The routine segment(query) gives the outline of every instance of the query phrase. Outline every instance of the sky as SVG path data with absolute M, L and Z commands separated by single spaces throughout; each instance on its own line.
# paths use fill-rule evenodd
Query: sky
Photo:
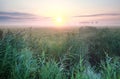
M 65 26 L 82 26 L 86 25 L 101 26 L 119 26 L 120 24 L 120 0 L 0 0 L 0 25 L 30 25 L 47 26 L 60 26 L 58 25 Z M 56 21 L 59 18 L 63 19 L 62 20 L 62 22 L 60 23 Z

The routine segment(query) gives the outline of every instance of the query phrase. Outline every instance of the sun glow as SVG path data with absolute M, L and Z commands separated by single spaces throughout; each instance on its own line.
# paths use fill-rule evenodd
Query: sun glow
M 61 17 L 57 17 L 56 20 L 57 23 L 62 23 L 62 18 Z
M 64 23 L 63 22 L 63 18 L 61 17 L 56 17 L 55 20 L 55 26 L 60 27 L 62 27 Z

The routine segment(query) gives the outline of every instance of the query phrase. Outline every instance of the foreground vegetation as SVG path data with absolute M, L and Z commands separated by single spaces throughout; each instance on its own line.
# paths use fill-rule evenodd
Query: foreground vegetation
M 36 30 L 29 29 L 29 32 L 28 30 L 20 32 L 16 31 L 2 30 L 0 30 L 0 79 L 120 79 L 120 29 L 112 29 L 104 28 L 100 29 L 91 27 L 86 27 L 88 28 L 81 28 L 76 30 L 58 31 L 53 30 L 51 31 L 47 29 L 47 31 L 43 31 L 39 30 L 39 32 L 36 32 Z

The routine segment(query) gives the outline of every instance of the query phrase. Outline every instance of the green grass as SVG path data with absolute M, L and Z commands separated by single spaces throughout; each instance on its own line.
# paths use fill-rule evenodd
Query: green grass
M 120 79 L 120 29 L 110 28 L 112 29 L 105 28 L 101 28 L 85 27 L 87 28 L 67 29 L 59 29 L 61 30 L 55 29 L 31 29 L 23 31 L 19 30 L 11 30 L 13 29 L 7 30 L 0 30 L 0 79 Z

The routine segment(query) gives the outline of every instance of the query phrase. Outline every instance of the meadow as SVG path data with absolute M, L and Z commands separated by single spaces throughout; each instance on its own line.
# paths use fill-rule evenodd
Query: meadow
M 83 27 L 77 28 L 79 27 L 75 28 L 25 28 L 8 28 L 10 29 L 1 28 L 0 33 L 0 79 L 120 79 L 120 28 L 107 28 L 87 27 Z

